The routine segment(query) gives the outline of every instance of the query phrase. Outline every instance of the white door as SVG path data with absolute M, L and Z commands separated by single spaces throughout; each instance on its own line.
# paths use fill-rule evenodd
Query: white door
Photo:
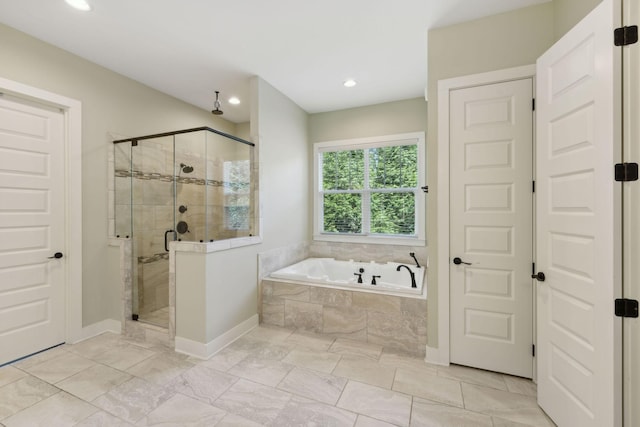
M 450 362 L 530 378 L 533 372 L 533 303 L 531 274 L 532 266 L 533 214 L 532 197 L 533 113 L 532 108 L 533 84 L 531 78 L 450 91 L 450 316 Z
M 623 292 L 622 297 L 631 299 L 640 300 L 640 265 L 638 258 L 640 246 L 640 181 L 622 183 L 624 204 L 623 227 L 624 242 L 623 255 Z M 623 150 L 625 162 L 640 162 L 640 78 L 640 42 L 622 48 L 624 70 L 623 75 L 624 97 L 623 115 L 624 137 Z M 623 341 L 624 351 L 623 362 L 624 400 L 623 404 L 624 412 L 624 427 L 635 427 L 640 425 L 640 354 L 640 318 L 624 318 L 623 323 Z M 623 4 L 623 25 L 640 25 L 640 0 L 626 0 Z
M 64 145 L 64 127 L 63 114 L 59 111 L 13 99 L 5 95 L 0 97 L 0 365 L 64 342 L 65 312 L 65 258 L 50 258 L 57 252 L 63 252 L 65 242 Z
M 538 400 L 540 405 L 559 426 L 600 427 L 621 425 L 621 320 L 614 316 L 614 299 L 620 295 L 621 266 L 620 197 L 621 184 L 614 181 L 614 165 L 620 158 L 620 82 L 619 48 L 613 46 L 614 1 L 604 0 L 599 6 L 543 55 L 537 62 L 537 246 L 538 269 L 545 274 L 547 280 L 538 282 L 537 304 L 538 332 Z

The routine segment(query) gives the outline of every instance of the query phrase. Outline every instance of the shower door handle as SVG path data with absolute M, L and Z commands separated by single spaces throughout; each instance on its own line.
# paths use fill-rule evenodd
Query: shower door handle
M 164 235 L 164 243 L 165 251 L 169 253 L 168 242 L 167 238 L 169 233 L 174 233 L 174 239 L 175 241 L 176 235 L 174 230 L 167 230 Z

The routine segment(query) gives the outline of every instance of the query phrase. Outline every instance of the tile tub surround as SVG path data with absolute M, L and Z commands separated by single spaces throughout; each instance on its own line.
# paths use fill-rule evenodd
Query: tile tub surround
M 414 265 L 415 261 L 410 257 L 409 253 L 413 252 L 418 260 L 421 266 L 426 267 L 428 263 L 428 248 L 424 246 L 412 246 L 392 245 L 370 244 L 345 243 L 318 241 L 313 241 L 309 247 L 309 257 L 328 258 L 334 258 L 337 260 L 374 261 L 380 263 L 384 263 L 390 261 Z
M 265 324 L 296 329 L 380 345 L 387 349 L 417 356 L 424 356 L 427 337 L 426 333 L 427 303 L 425 299 L 393 296 L 312 286 L 268 279 L 261 281 L 261 322 Z
M 256 426 L 297 427 L 303 425 L 347 427 L 382 426 L 531 426 L 544 427 L 553 425 L 537 406 L 535 385 L 530 380 L 458 366 L 446 367 L 426 364 L 422 359 L 384 351 L 380 345 L 360 343 L 340 338 L 336 339 L 283 328 L 259 326 L 206 361 L 188 358 L 160 346 L 151 345 L 119 335 L 107 333 L 73 345 L 64 345 L 0 368 L 0 426 L 147 426 L 151 425 Z M 244 368 L 259 365 L 265 367 L 251 370 Z

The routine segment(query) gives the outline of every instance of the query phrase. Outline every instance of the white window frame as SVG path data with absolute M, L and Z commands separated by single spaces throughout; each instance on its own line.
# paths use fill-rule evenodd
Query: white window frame
M 425 139 L 424 131 L 400 134 L 320 142 L 314 144 L 314 174 L 313 219 L 314 227 L 313 238 L 317 241 L 327 241 L 353 243 L 388 244 L 414 246 L 422 246 L 426 244 L 426 208 L 425 195 L 420 187 L 426 176 Z M 321 153 L 330 151 L 374 148 L 417 144 L 418 186 L 413 190 L 416 202 L 415 217 L 415 235 L 410 236 L 326 233 L 323 232 L 322 189 L 322 184 L 320 178 L 321 170 Z

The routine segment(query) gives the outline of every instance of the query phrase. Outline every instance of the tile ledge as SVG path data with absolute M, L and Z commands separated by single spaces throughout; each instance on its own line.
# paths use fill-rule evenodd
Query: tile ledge
M 241 247 L 262 244 L 262 236 L 252 236 L 250 237 L 245 237 L 229 239 L 211 242 L 170 242 L 170 249 L 180 252 L 211 253 L 214 252 L 224 251 Z

